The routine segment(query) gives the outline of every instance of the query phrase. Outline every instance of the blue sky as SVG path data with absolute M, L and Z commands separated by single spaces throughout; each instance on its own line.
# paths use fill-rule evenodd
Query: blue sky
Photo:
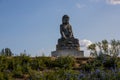
M 50 55 L 50 52 L 55 50 L 55 47 L 57 43 L 58 38 L 60 38 L 59 27 L 61 23 L 61 19 L 64 14 L 68 14 L 70 17 L 70 24 L 72 25 L 74 36 L 79 39 L 82 46 L 87 47 L 85 46 L 92 42 L 97 42 L 102 40 L 105 39 L 109 40 L 114 39 L 120 39 L 120 35 L 119 37 L 120 31 L 120 0 L 0 0 L 0 49 L 8 47 L 14 52 L 12 53 L 18 54 L 26 50 L 27 53 L 33 56 L 40 55 L 45 52 L 45 55 Z

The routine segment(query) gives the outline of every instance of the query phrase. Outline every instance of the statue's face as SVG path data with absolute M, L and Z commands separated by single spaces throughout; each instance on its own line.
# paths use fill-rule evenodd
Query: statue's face
M 64 17 L 62 21 L 64 24 L 70 23 L 69 22 L 69 17 Z

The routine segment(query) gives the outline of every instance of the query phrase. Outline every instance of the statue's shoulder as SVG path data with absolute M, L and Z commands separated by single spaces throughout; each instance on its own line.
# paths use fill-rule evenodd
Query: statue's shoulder
M 60 27 L 64 25 L 62 24 L 60 24 Z
M 72 27 L 69 23 L 68 26 L 68 27 Z
M 68 26 L 71 26 L 69 23 Z
M 64 27 L 63 26 L 63 24 L 60 24 L 60 28 Z

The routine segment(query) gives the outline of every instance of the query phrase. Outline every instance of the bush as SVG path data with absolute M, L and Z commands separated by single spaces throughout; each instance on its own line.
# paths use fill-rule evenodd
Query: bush
M 75 63 L 75 59 L 72 57 L 69 56 L 65 57 L 58 57 L 55 61 L 55 63 L 56 67 L 67 69 L 71 69 Z
M 20 71 L 13 71 L 12 74 L 13 72 L 13 76 L 11 77 L 18 78 L 23 78 L 24 77 L 22 72 Z

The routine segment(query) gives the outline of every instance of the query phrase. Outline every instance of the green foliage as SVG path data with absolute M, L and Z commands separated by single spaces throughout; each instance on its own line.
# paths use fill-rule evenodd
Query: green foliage
M 117 66 L 117 62 L 119 62 L 117 58 L 118 54 L 119 56 L 120 50 L 120 41 L 118 40 L 112 40 L 109 42 L 106 40 L 102 40 L 102 41 L 95 44 L 92 44 L 88 46 L 88 48 L 90 51 L 93 57 L 95 57 L 95 60 L 91 63 L 88 65 L 94 65 L 93 68 L 97 67 L 101 67 L 101 66 L 105 68 L 115 68 Z
M 90 60 L 88 60 L 86 64 L 84 64 L 80 65 L 80 71 L 78 70 L 73 70 L 76 63 L 75 58 L 73 57 L 68 56 L 66 57 L 58 57 L 54 58 L 42 56 L 43 57 L 31 57 L 25 53 L 21 53 L 20 56 L 12 56 L 11 53 L 12 53 L 9 48 L 5 49 L 2 50 L 0 54 L 0 80 L 14 80 L 18 79 L 27 80 L 120 80 L 120 58 L 117 57 L 120 52 L 120 41 L 113 40 L 110 42 L 106 41 L 108 40 L 103 40 L 103 41 L 93 44 L 91 44 L 88 48 L 90 51 L 92 56 L 94 56 L 94 58 L 90 58 Z M 98 48 L 100 50 L 97 50 Z M 97 49 L 96 48 L 97 46 Z
M 0 80 L 12 80 L 17 79 L 30 80 L 28 79 L 37 80 L 81 80 L 88 80 L 92 79 L 92 80 L 96 79 L 105 80 L 119 80 L 120 78 L 120 73 L 118 69 L 119 68 L 119 63 L 120 59 L 119 58 L 115 59 L 116 58 L 112 58 L 109 56 L 107 56 L 107 58 L 104 63 L 105 64 L 102 64 L 102 60 L 104 59 L 103 55 L 102 57 L 94 58 L 94 59 L 89 61 L 81 67 L 82 72 L 72 70 L 72 68 L 75 62 L 75 59 L 72 57 L 59 57 L 55 59 L 52 59 L 48 57 L 36 57 L 32 58 L 24 55 L 25 56 L 20 56 L 10 57 L 0 56 Z M 112 66 L 112 64 L 116 64 L 117 63 L 118 68 L 117 67 L 117 72 L 114 73 L 114 70 L 112 73 L 112 70 L 109 70 L 108 66 Z M 97 72 L 96 69 L 99 69 L 100 71 L 101 72 Z M 104 74 L 105 76 L 105 77 L 103 76 Z M 107 74 L 110 73 L 112 74 Z M 110 77 L 113 76 L 115 77 Z M 116 63 L 113 63 L 114 62 Z M 114 76 L 115 75 L 117 76 Z
M 0 72 L 0 80 L 4 80 L 4 77 L 2 76 L 4 76 L 2 72 Z
M 6 71 L 4 72 L 0 72 L 0 80 L 15 80 L 12 78 L 12 74 Z
M 92 44 L 88 46 L 88 50 L 90 50 L 90 54 L 94 57 L 98 57 L 99 55 L 104 54 L 114 57 L 117 57 L 120 53 L 120 40 L 113 40 L 115 39 L 111 40 L 109 43 L 107 40 L 102 40 L 101 42 L 95 43 Z
M 12 77 L 17 78 L 23 78 L 23 74 L 21 69 L 16 70 L 12 71 L 12 75 L 13 73 Z
M 120 68 L 120 61 L 117 61 L 117 67 Z
M 66 69 L 71 69 L 75 62 L 75 59 L 72 57 L 69 56 L 65 57 L 60 57 L 57 59 L 56 60 L 57 65 L 58 63 L 58 67 Z
M 47 61 L 47 57 L 46 59 L 42 57 L 40 58 L 41 57 L 36 57 L 32 60 L 31 61 L 30 63 L 31 69 L 36 70 L 42 70 L 46 68 L 45 62 Z
M 54 70 L 67 69 L 65 70 L 70 69 L 68 70 L 72 69 L 73 66 L 75 62 L 74 58 L 72 57 L 66 56 L 68 57 L 59 57 L 55 59 L 53 59 L 49 57 L 41 56 L 43 57 L 33 57 L 33 58 L 28 55 L 24 54 L 19 55 L 21 56 L 10 57 L 4 56 L 0 56 L 0 72 L 1 80 L 6 78 L 9 78 L 10 80 L 10 77 L 13 78 L 11 77 L 16 78 L 24 78 L 24 74 L 25 76 L 26 74 L 33 79 L 40 79 L 42 80 L 41 77 L 42 76 L 41 71 L 50 70 L 50 69 L 53 70 L 53 71 L 49 71 L 48 75 L 45 71 L 44 76 L 47 80 L 47 78 L 51 78 L 51 80 L 56 78 L 57 77 L 53 76 L 53 74 L 57 76 L 61 73 L 57 72 L 59 74 L 56 74 L 56 72 L 54 72 Z M 6 70 L 8 72 L 7 75 L 4 75 L 5 72 L 6 74 Z M 40 74 L 41 76 L 39 77 L 38 75 Z M 12 75 L 9 75 L 10 74 Z
M 1 56 L 12 56 L 13 54 L 10 48 L 4 48 L 6 49 L 2 49 L 0 53 Z

